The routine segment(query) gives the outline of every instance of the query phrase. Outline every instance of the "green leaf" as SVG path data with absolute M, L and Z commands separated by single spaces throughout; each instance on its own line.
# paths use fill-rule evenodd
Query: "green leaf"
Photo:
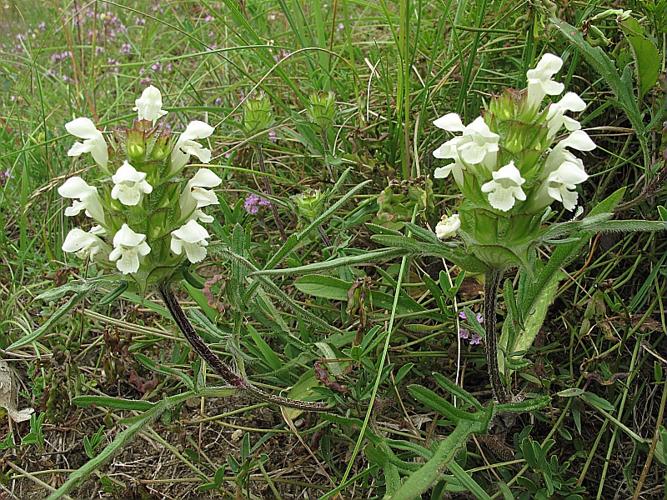
M 512 403 L 496 404 L 496 412 L 526 413 L 542 409 L 549 405 L 551 401 L 550 396 L 543 396 L 530 399 L 520 402 Z
M 138 400 L 131 400 L 107 396 L 86 395 L 73 398 L 72 403 L 77 406 L 84 407 L 97 406 L 105 408 L 124 410 L 146 411 L 152 408 L 156 404 L 148 401 Z
M 436 411 L 448 419 L 455 423 L 464 420 L 476 422 L 481 422 L 480 413 L 468 413 L 457 408 L 448 401 L 441 397 L 431 390 L 422 386 L 416 385 L 410 385 L 408 388 L 409 393 L 417 400 L 426 406 Z
M 254 327 L 250 324 L 246 324 L 246 328 L 250 336 L 262 355 L 263 360 L 271 369 L 276 370 L 280 369 L 283 364 L 278 356 L 268 344 L 264 340 Z
M 609 412 L 615 410 L 615 406 L 605 399 L 593 393 L 589 392 L 585 392 L 581 394 L 580 398 L 595 407 L 603 410 Z
M 473 494 L 478 499 L 486 500 L 491 498 L 477 482 L 453 459 L 448 466 L 449 471 L 454 475 L 461 485 L 465 487 L 467 491 Z
M 620 26 L 630 44 L 635 62 L 635 71 L 639 89 L 639 97 L 641 98 L 654 86 L 658 79 L 660 71 L 661 59 L 660 54 L 656 46 L 645 34 L 644 30 L 637 20 L 631 17 L 629 17 L 620 22 Z
M 586 61 L 602 78 L 612 91 L 617 101 L 628 117 L 642 146 L 645 159 L 648 159 L 648 144 L 644 125 L 639 107 L 634 95 L 632 85 L 626 81 L 620 76 L 613 60 L 599 47 L 593 47 L 585 40 L 580 30 L 557 18 L 553 17 L 551 21 L 561 33 L 584 57 Z
M 444 440 L 440 442 L 434 453 L 432 458 L 425 463 L 422 467 L 415 472 L 411 474 L 392 498 L 392 500 L 413 500 L 420 497 L 420 495 L 431 487 L 433 483 L 440 479 L 442 472 L 450 466 L 459 450 L 464 447 L 469 437 L 473 432 L 475 423 L 461 420 L 449 436 Z
M 560 397 L 577 397 L 581 395 L 585 392 L 583 389 L 574 387 L 573 388 L 569 388 L 558 392 L 556 395 Z
M 505 321 L 499 341 L 499 366 L 502 373 L 505 369 L 505 357 L 502 353 L 511 358 L 512 363 L 516 363 L 532 345 L 543 324 L 548 308 L 555 298 L 559 283 L 563 277 L 563 273 L 558 269 L 545 267 L 538 277 L 538 283 L 542 280 L 546 282 L 544 286 L 538 290 L 537 295 L 520 296 L 519 307 L 524 320 L 524 327 L 518 331 L 513 330 L 513 325 L 511 321 Z M 545 273 L 554 273 L 546 279 L 541 276 Z
M 480 402 L 471 394 L 460 387 L 440 373 L 433 371 L 432 375 L 436 383 L 441 387 L 457 398 L 478 410 L 482 410 L 483 408 Z
M 352 286 L 352 283 L 331 276 L 321 275 L 307 275 L 301 277 L 294 282 L 294 286 L 300 291 L 308 295 L 331 300 L 347 301 L 349 291 Z M 423 306 L 407 295 L 401 294 L 398 301 L 398 307 L 397 312 L 401 313 L 407 313 L 422 312 L 425 310 Z M 391 295 L 377 291 L 371 291 L 372 304 L 376 307 L 384 309 L 391 309 L 393 305 L 393 298 Z
M 66 303 L 61 306 L 37 329 L 31 333 L 19 339 L 10 345 L 6 350 L 11 351 L 33 342 L 46 333 L 81 300 L 86 297 L 90 288 L 84 288 L 69 299 Z

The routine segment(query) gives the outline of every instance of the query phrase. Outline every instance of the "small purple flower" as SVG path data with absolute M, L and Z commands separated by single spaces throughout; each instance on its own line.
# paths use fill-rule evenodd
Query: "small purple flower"
M 162 69 L 162 64 L 159 62 L 157 62 L 151 65 L 151 69 L 156 72 L 160 72 Z
M 214 105 L 219 106 L 221 106 L 223 101 L 222 97 L 217 97 L 214 101 Z
M 254 215 L 259 212 L 260 207 L 265 206 L 269 206 L 271 205 L 270 201 L 256 194 L 252 193 L 246 197 L 244 203 L 244 208 L 248 214 Z
M 460 311 L 459 314 L 459 318 L 463 320 L 466 320 L 467 318 L 465 311 Z
M 151 79 L 148 75 L 140 80 L 141 85 L 145 86 L 150 85 L 152 80 Z
M 125 44 L 122 44 L 120 51 L 122 54 L 127 55 L 131 54 L 132 50 L 132 48 L 131 44 L 127 43 L 123 43 Z
M 339 23 L 336 30 L 341 31 L 345 29 L 345 25 L 343 23 Z
M 204 22 L 210 22 L 214 21 L 215 18 L 214 17 L 210 15 L 206 15 L 204 19 Z
M 38 29 L 41 31 L 45 31 L 46 29 L 46 23 L 44 22 L 40 22 L 38 25 Z
M 469 344 L 472 345 L 478 345 L 480 344 L 482 339 L 480 335 L 475 333 L 475 334 L 472 335 L 469 341 Z
M 12 177 L 11 173 L 9 169 L 2 171 L 0 171 L 0 186 L 3 186 Z
M 172 63 L 168 63 L 166 66 L 166 71 L 168 72 L 172 72 L 173 70 L 173 65 Z
M 118 65 L 119 63 L 116 59 L 110 58 L 107 60 L 107 64 L 112 67 L 112 72 L 116 73 L 120 72 L 119 71 Z
M 465 340 L 469 338 L 470 333 L 467 329 L 463 329 L 463 328 L 459 330 L 459 335 L 458 335 L 460 339 L 464 339 Z
M 143 18 L 139 18 L 139 17 L 135 19 L 135 24 L 139 26 L 143 26 L 146 24 L 146 20 Z
M 268 136 L 269 140 L 274 143 L 277 141 L 277 132 L 276 134 L 275 130 L 271 129 L 270 131 L 269 129 Z

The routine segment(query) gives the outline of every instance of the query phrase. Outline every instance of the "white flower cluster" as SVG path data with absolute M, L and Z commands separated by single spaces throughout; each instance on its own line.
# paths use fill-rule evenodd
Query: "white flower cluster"
M 545 140 L 549 145 L 558 137 L 563 127 L 568 132 L 567 136 L 552 147 L 545 147 L 540 161 L 541 169 L 524 168 L 519 159 L 511 159 L 511 154 L 503 154 L 507 149 L 504 141 L 517 140 L 508 136 L 507 132 L 492 130 L 494 122 L 481 116 L 465 126 L 457 113 L 449 113 L 434 121 L 435 126 L 449 132 L 460 133 L 443 144 L 433 152 L 434 158 L 450 160 L 447 165 L 437 168 L 434 173 L 434 178 L 446 178 L 451 174 L 463 192 L 471 185 L 477 185 L 491 207 L 502 212 L 508 212 L 523 201 L 526 208 L 541 206 L 545 207 L 555 200 L 561 202 L 566 210 L 573 211 L 579 198 L 575 187 L 588 179 L 583 162 L 569 150 L 590 151 L 596 147 L 588 135 L 582 130 L 579 122 L 565 113 L 583 111 L 587 104 L 574 92 L 566 92 L 561 99 L 540 110 L 541 103 L 545 96 L 558 96 L 564 91 L 564 85 L 553 80 L 554 75 L 562 68 L 563 60 L 552 54 L 545 54 L 534 69 L 527 71 L 528 86 L 522 95 L 522 110 L 538 127 L 546 129 Z M 473 175 L 478 184 L 471 184 L 466 181 L 468 175 Z M 441 231 L 444 237 L 451 237 L 451 231 Z
M 218 204 L 217 196 L 209 189 L 221 185 L 221 179 L 209 169 L 202 168 L 189 180 L 173 205 L 177 205 L 176 227 L 154 228 L 150 225 L 147 211 L 142 208 L 144 199 L 180 172 L 194 155 L 203 163 L 210 163 L 212 152 L 197 142 L 212 135 L 214 128 L 201 121 L 192 121 L 175 142 L 163 173 L 149 176 L 140 165 L 139 170 L 127 160 L 111 175 L 112 188 L 102 187 L 101 192 L 78 176 L 69 178 L 57 191 L 61 196 L 74 200 L 72 205 L 65 210 L 65 216 L 76 216 L 82 211 L 97 223 L 88 232 L 76 227 L 68 233 L 62 247 L 63 251 L 75 253 L 79 257 L 104 262 L 114 262 L 117 269 L 124 274 L 137 273 L 144 259 L 154 250 L 146 233 L 158 235 L 153 238 L 159 239 L 163 231 L 171 236 L 169 248 L 174 256 L 185 256 L 192 264 L 205 259 L 210 234 L 200 223 L 210 223 L 214 219 L 201 210 L 206 206 Z M 103 135 L 89 118 L 77 118 L 65 125 L 69 133 L 84 140 L 74 144 L 68 152 L 69 156 L 77 157 L 84 153 L 91 153 L 94 160 L 104 171 L 110 173 L 108 147 Z M 149 86 L 135 102 L 138 120 L 148 122 L 154 127 L 157 120 L 168 113 L 162 109 L 162 95 L 156 87 Z M 149 177 L 153 179 L 154 185 L 149 184 Z M 146 232 L 134 231 L 140 227 Z

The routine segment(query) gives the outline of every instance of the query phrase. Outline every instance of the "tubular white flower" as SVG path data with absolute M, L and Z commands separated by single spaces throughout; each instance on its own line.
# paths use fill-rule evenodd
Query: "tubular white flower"
M 458 147 L 459 156 L 467 163 L 473 165 L 480 164 L 484 164 L 488 167 L 492 167 L 495 163 L 497 153 L 499 149 L 498 143 L 500 138 L 499 135 L 492 132 L 481 116 L 465 127 L 462 137 L 464 139 Z
M 547 114 L 547 123 L 549 131 L 549 137 L 554 137 L 564 125 L 568 131 L 580 130 L 581 126 L 579 122 L 571 117 L 565 116 L 565 113 L 569 111 L 574 112 L 578 112 L 583 111 L 586 107 L 585 102 L 575 93 L 571 92 L 567 92 L 559 101 L 550 105 Z
M 462 136 L 457 136 L 442 144 L 440 147 L 433 151 L 433 157 L 440 159 L 450 159 L 455 161 L 445 166 L 436 168 L 434 172 L 434 178 L 447 178 L 451 172 L 459 185 L 463 183 L 463 171 L 467 168 L 458 154 L 458 146 L 463 140 Z
M 481 188 L 483 193 L 489 193 L 488 198 L 490 203 L 493 208 L 503 211 L 509 211 L 514 205 L 516 200 L 526 201 L 526 195 L 521 187 L 525 182 L 512 160 L 511 162 L 500 169 L 492 173 L 493 180 L 486 183 Z
M 149 194 L 153 191 L 153 187 L 146 181 L 146 173 L 137 171 L 132 165 L 125 161 L 112 177 L 114 184 L 111 194 L 111 198 L 119 200 L 123 204 L 127 206 L 135 206 L 139 204 L 144 194 Z
M 450 131 L 461 131 L 462 135 L 455 137 L 444 143 L 433 152 L 434 157 L 441 159 L 450 159 L 454 161 L 448 165 L 435 169 L 434 178 L 447 178 L 451 172 L 459 185 L 463 184 L 463 173 L 467 165 L 482 164 L 491 169 L 495 164 L 498 150 L 499 135 L 491 131 L 481 116 L 468 125 L 464 127 L 458 115 L 450 112 L 433 123 L 440 128 Z
M 133 231 L 127 224 L 123 224 L 120 230 L 114 235 L 113 242 L 114 247 L 109 256 L 109 261 L 116 261 L 116 267 L 124 274 L 136 273 L 139 269 L 140 265 L 140 258 L 149 254 L 151 250 L 150 246 L 146 242 L 146 235 Z
M 102 224 L 105 224 L 105 217 L 100 198 L 95 187 L 88 185 L 81 177 L 75 176 L 66 180 L 64 184 L 58 188 L 58 192 L 62 197 L 75 200 L 71 206 L 65 209 L 65 216 L 77 216 L 83 209 L 88 217 L 91 217 Z
M 108 152 L 106 143 L 102 133 L 98 130 L 90 119 L 81 117 L 68 122 L 65 126 L 67 132 L 76 137 L 84 139 L 84 142 L 77 142 L 72 145 L 67 154 L 72 157 L 77 157 L 84 153 L 91 153 L 95 162 L 103 168 L 106 168 L 108 161 Z
M 177 255 L 181 255 L 184 250 L 188 260 L 192 263 L 196 263 L 201 261 L 206 258 L 209 234 L 204 227 L 203 227 L 194 220 L 191 220 L 184 225 L 171 233 L 172 237 L 170 247 L 172 252 Z
M 192 121 L 186 128 L 186 129 L 180 136 L 175 145 L 171 155 L 171 174 L 175 173 L 181 170 L 188 162 L 191 155 L 195 156 L 203 163 L 209 163 L 211 158 L 211 151 L 195 141 L 210 137 L 214 131 L 213 127 L 201 121 Z
M 221 184 L 222 180 L 217 175 L 207 168 L 201 168 L 186 185 L 180 197 L 179 203 L 181 210 L 181 214 L 191 216 L 193 212 L 199 209 L 210 205 L 219 204 L 216 194 L 212 191 L 205 188 L 211 188 L 216 187 Z M 198 213 L 197 217 L 204 222 L 208 222 L 202 218 Z
M 142 92 L 141 97 L 135 100 L 136 106 L 132 109 L 138 112 L 138 120 L 147 120 L 155 124 L 155 121 L 169 112 L 162 110 L 162 99 L 161 92 L 155 87 L 151 85 Z
M 99 237 L 101 226 L 94 226 L 88 233 L 79 228 L 75 228 L 69 231 L 62 246 L 62 250 L 69 253 L 75 253 L 79 258 L 84 259 L 96 260 L 96 258 L 103 257 L 107 255 L 109 251 L 109 246 Z
M 581 164 L 565 161 L 554 172 L 550 173 L 547 179 L 547 193 L 553 199 L 562 203 L 565 209 L 572 211 L 576 206 L 578 198 L 578 194 L 575 186 L 587 180 L 589 176 L 584 170 Z
M 435 229 L 436 236 L 440 239 L 446 239 L 451 237 L 455 235 L 459 229 L 461 225 L 459 214 L 454 214 L 451 216 L 443 215 L 441 219 L 436 226 Z
M 561 83 L 553 81 L 552 78 L 562 67 L 563 63 L 562 59 L 555 55 L 546 52 L 542 57 L 535 68 L 527 71 L 527 75 L 528 85 L 527 89 L 528 95 L 528 104 L 532 107 L 538 107 L 545 95 L 558 95 L 562 93 L 565 86 Z

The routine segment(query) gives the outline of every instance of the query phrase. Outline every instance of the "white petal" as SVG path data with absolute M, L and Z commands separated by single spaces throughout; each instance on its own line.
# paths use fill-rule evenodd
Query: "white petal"
M 514 206 L 515 200 L 510 190 L 501 188 L 495 190 L 489 194 L 488 198 L 490 203 L 492 207 L 502 211 L 508 211 Z
M 89 118 L 81 117 L 73 120 L 69 122 L 65 125 L 67 132 L 76 137 L 84 139 L 89 139 L 97 137 L 98 134 L 100 134 L 95 125 Z
M 521 177 L 520 171 L 516 167 L 513 161 L 511 162 L 492 174 L 495 181 L 498 181 L 504 179 L 512 181 L 515 185 L 519 186 L 523 184 L 526 180 Z
M 187 256 L 188 260 L 192 263 L 196 263 L 201 261 L 207 256 L 207 251 L 205 245 L 186 244 L 185 249 Z
M 184 245 L 183 241 L 176 237 L 175 237 L 172 232 L 171 244 L 170 242 L 170 248 L 173 253 L 177 255 L 181 255 L 183 250 L 183 245 Z
M 85 153 L 88 153 L 92 151 L 93 147 L 91 143 L 87 141 L 88 143 L 75 142 L 68 151 L 67 155 L 71 157 L 77 157 Z
M 487 152 L 486 148 L 479 145 L 471 142 L 472 143 L 463 144 L 459 149 L 459 153 L 461 157 L 465 162 L 469 164 L 474 165 L 481 163 L 485 158 Z
M 559 144 L 566 148 L 569 147 L 581 151 L 590 151 L 596 148 L 595 144 L 586 132 L 582 130 L 575 130 L 566 138 Z
M 221 184 L 222 180 L 214 173 L 210 170 L 206 168 L 200 168 L 189 182 L 189 184 L 194 187 L 204 187 L 208 188 L 215 187 Z
M 560 108 L 568 111 L 577 112 L 581 112 L 586 108 L 586 104 L 579 95 L 573 92 L 566 92 L 557 104 Z
M 135 247 L 139 245 L 145 241 L 146 237 L 145 234 L 137 233 L 130 228 L 127 224 L 123 224 L 120 230 L 114 235 L 113 242 L 114 247 L 122 246 L 129 247 Z
M 124 182 L 129 182 L 134 183 L 143 181 L 146 177 L 145 173 L 137 171 L 129 162 L 125 161 L 121 167 L 119 167 L 115 174 L 112 177 L 112 181 L 116 184 Z
M 437 127 L 444 130 L 452 132 L 462 132 L 465 128 L 463 124 L 459 115 L 455 113 L 449 113 L 433 121 L 433 124 Z
M 136 273 L 140 266 L 139 257 L 135 251 L 129 251 L 123 253 L 121 258 L 116 262 L 116 266 L 123 274 L 127 274 Z
M 79 176 L 75 176 L 66 180 L 64 184 L 59 187 L 57 191 L 63 198 L 78 199 L 84 197 L 90 194 L 91 191 L 96 191 L 96 188 L 89 185 Z
M 441 167 L 436 168 L 434 172 L 433 177 L 439 179 L 448 177 L 450 173 L 451 173 L 454 166 L 454 163 Z
M 179 139 L 184 141 L 186 140 L 201 139 L 207 138 L 212 135 L 215 129 L 211 126 L 203 121 L 198 121 L 196 120 L 189 123 L 185 130 Z
M 194 220 L 190 220 L 189 222 L 178 229 L 172 232 L 172 235 L 188 243 L 197 243 L 210 237 L 206 229 Z
M 89 240 L 90 236 L 88 233 L 79 228 L 75 228 L 70 230 L 66 237 L 64 243 L 63 241 L 62 249 L 64 252 L 73 253 L 78 251 L 86 245 Z

